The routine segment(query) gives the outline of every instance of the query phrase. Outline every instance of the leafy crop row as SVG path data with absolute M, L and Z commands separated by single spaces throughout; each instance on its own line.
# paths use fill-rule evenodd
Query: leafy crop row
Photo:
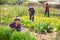
M 32 36 L 28 33 L 27 32 L 23 33 L 15 31 L 11 31 L 13 30 L 10 28 L 4 27 L 0 27 L 0 40 L 36 40 L 36 38 Z

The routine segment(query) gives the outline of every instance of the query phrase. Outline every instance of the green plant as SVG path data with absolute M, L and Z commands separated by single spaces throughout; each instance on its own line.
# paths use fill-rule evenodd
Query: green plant
M 36 38 L 32 36 L 28 33 L 27 32 L 23 33 L 15 31 L 12 31 L 14 30 L 8 27 L 0 27 L 0 40 L 36 40 Z
M 26 33 L 22 33 L 14 31 L 11 36 L 10 40 L 36 40 L 36 38 L 35 38 L 30 35 L 28 34 L 30 33 L 24 32 Z
M 45 23 L 43 24 L 39 27 L 43 27 L 39 30 L 42 32 L 49 32 L 47 33 L 52 32 L 53 28 L 49 23 Z
M 43 22 L 45 23 L 41 23 L 37 22 L 39 23 L 28 21 L 30 20 L 23 20 L 20 22 L 24 24 L 22 25 L 26 25 L 26 27 L 30 29 L 32 31 L 34 31 L 38 33 L 43 33 L 44 31 L 44 33 L 48 32 L 48 33 L 52 32 L 53 28 L 53 26 L 49 23 L 47 23 Z
M 60 31 L 60 25 L 59 25 L 56 27 L 57 31 Z
M 2 19 L 1 17 L 1 25 L 8 25 L 13 21 L 12 18 L 7 18 L 3 17 Z
M 0 27 L 0 40 L 9 40 L 10 36 L 10 32 L 13 30 L 10 28 L 4 27 Z

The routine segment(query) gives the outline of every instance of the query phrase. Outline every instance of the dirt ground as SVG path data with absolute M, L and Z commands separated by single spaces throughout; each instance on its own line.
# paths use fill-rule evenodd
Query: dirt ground
M 52 33 L 40 34 L 33 32 L 30 31 L 30 34 L 37 38 L 37 40 L 56 40 L 56 35 L 56 34 L 55 29 Z M 26 30 L 26 32 L 30 30 L 26 28 L 23 28 L 24 33 Z M 60 36 L 59 38 L 57 40 L 60 40 Z

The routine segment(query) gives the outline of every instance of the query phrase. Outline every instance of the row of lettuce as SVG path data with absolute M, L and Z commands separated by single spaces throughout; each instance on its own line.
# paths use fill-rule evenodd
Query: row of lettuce
M 27 19 L 21 19 L 21 21 L 20 21 L 23 27 L 29 28 L 31 30 L 29 31 L 34 31 L 38 33 L 44 33 L 49 32 L 47 33 L 52 32 L 53 32 L 53 30 L 55 27 L 58 32 L 60 29 L 59 20 L 56 19 L 55 18 L 53 22 L 52 19 L 53 21 L 52 17 L 50 21 L 42 18 L 42 22 L 40 22 L 41 20 L 38 22 L 35 21 L 33 22 Z M 3 18 L 2 17 L 1 22 L 0 24 L 3 25 L 8 25 L 12 22 L 15 21 L 10 18 Z M 56 22 L 54 21 L 56 20 Z M 51 22 L 52 20 L 52 24 Z M 47 19 L 48 19 L 48 18 L 47 17 Z M 45 21 L 44 22 L 44 20 L 45 20 Z M 47 21 L 47 22 L 46 23 L 46 21 Z M 54 22 L 55 22 L 55 23 L 54 24 Z
M 21 22 L 22 25 L 22 27 L 28 28 L 30 31 L 35 31 L 37 33 L 41 34 L 41 33 L 50 33 L 53 32 L 54 28 L 56 28 L 56 30 L 58 33 L 57 33 L 57 38 L 60 35 L 59 33 L 60 33 L 60 25 L 59 25 L 59 20 L 56 19 L 54 19 L 54 21 L 52 21 L 52 17 L 50 21 L 52 21 L 52 23 L 51 23 L 47 20 L 48 22 L 46 22 L 46 19 L 49 19 L 44 17 L 45 19 L 43 20 L 43 18 L 42 17 L 40 21 L 38 20 L 38 21 L 35 21 L 33 22 L 27 19 L 25 19 L 23 18 L 23 19 L 22 18 L 20 22 Z M 29 33 L 25 32 L 25 33 L 21 33 L 16 31 L 12 31 L 12 29 L 8 27 L 6 27 L 7 26 L 12 22 L 15 20 L 12 20 L 12 18 L 0 18 L 0 24 L 1 26 L 0 26 L 0 40 L 36 40 L 36 38 L 34 38 L 33 36 L 29 35 Z M 55 20 L 57 21 L 54 23 Z M 40 21 L 43 21 L 43 22 L 40 22 Z M 55 24 L 53 25 L 53 24 Z M 39 21 L 39 22 L 38 22 Z M 52 24 L 53 23 L 53 24 Z M 57 23 L 58 23 L 58 24 Z M 4 26 L 5 26 L 5 27 Z M 27 36 L 26 36 L 27 35 Z
M 0 40 L 36 40 L 36 38 L 32 36 L 27 32 L 18 32 L 15 30 L 14 32 L 11 28 L 4 26 L 6 27 L 1 27 L 0 25 Z
M 47 33 L 48 32 L 49 33 L 53 31 L 53 26 L 48 23 L 37 23 L 27 20 L 24 21 L 24 20 L 25 19 L 21 20 L 21 22 L 23 25 L 23 27 L 26 27 L 30 29 L 30 31 L 35 31 L 37 33 Z

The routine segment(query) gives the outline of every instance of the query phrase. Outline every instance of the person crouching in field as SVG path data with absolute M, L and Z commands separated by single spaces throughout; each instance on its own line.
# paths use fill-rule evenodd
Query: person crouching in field
M 50 5 L 47 3 L 46 2 L 45 9 L 45 17 L 47 13 L 48 17 L 50 17 L 50 15 L 49 11 Z
M 35 12 L 34 8 L 29 8 L 29 13 L 31 22 L 32 21 L 34 21 L 34 16 Z
M 20 32 L 21 30 L 22 32 L 20 21 L 20 19 L 16 17 L 14 21 L 14 22 L 11 23 L 10 26 L 13 30 L 16 30 Z

